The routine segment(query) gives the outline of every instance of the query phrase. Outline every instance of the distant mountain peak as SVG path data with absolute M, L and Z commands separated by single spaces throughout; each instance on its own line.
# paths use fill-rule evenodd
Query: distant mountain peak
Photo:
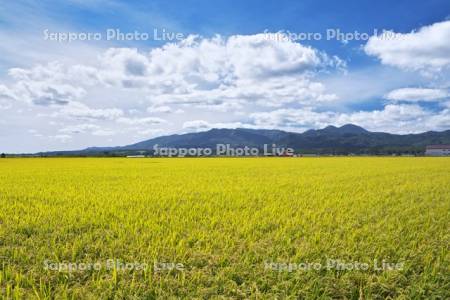
M 359 126 L 352 124 L 345 124 L 339 128 L 340 131 L 344 131 L 347 133 L 368 133 L 369 131 Z
M 398 152 L 404 151 L 415 152 L 424 150 L 426 145 L 437 144 L 450 144 L 450 130 L 439 132 L 429 132 L 403 135 L 378 132 L 371 132 L 359 126 L 352 124 L 346 124 L 340 127 L 330 126 L 316 130 L 312 129 L 301 133 L 281 131 L 282 130 L 239 128 L 234 129 L 216 128 L 200 132 L 170 135 L 157 137 L 130 145 L 115 147 L 93 147 L 82 150 L 63 152 L 49 152 L 48 154 L 58 155 L 58 153 L 73 155 L 79 154 L 107 152 L 122 153 L 127 153 L 131 151 L 152 151 L 154 144 L 163 147 L 186 148 L 214 148 L 219 144 L 229 144 L 233 147 L 241 147 L 245 146 L 261 148 L 265 145 L 274 144 L 289 147 L 301 151 L 317 153 L 377 153 L 391 154 L 394 150 Z
M 328 126 L 322 129 L 316 130 L 315 132 L 327 133 L 346 134 L 357 134 L 368 133 L 369 131 L 359 126 L 352 124 L 345 124 L 344 126 L 338 127 L 331 125 Z

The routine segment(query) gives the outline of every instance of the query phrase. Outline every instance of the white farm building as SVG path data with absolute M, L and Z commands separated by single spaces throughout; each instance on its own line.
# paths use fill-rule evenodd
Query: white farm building
M 430 145 L 426 147 L 425 155 L 430 156 L 450 156 L 450 145 Z

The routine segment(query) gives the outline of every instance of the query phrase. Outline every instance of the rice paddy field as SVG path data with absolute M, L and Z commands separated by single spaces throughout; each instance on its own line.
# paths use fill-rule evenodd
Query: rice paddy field
M 318 299 L 450 299 L 450 158 L 389 158 L 375 157 L 331 158 L 34 158 L 0 159 L 0 296 L 5 299 Z

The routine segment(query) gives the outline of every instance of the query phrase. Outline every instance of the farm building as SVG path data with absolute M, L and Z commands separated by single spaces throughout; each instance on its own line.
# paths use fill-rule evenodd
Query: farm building
M 450 145 L 430 145 L 426 147 L 425 155 L 430 156 L 450 156 Z

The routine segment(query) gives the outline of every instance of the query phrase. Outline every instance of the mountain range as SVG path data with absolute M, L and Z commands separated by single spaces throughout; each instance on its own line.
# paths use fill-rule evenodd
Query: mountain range
M 215 148 L 217 144 L 228 144 L 233 148 L 248 146 L 262 149 L 264 144 L 275 144 L 279 147 L 286 147 L 293 148 L 297 153 L 326 154 L 373 154 L 422 154 L 426 146 L 432 144 L 450 144 L 450 130 L 439 132 L 432 131 L 416 134 L 407 134 L 403 135 L 369 131 L 361 127 L 352 124 L 348 124 L 341 127 L 330 126 L 316 130 L 312 129 L 302 133 L 287 132 L 280 130 L 256 129 L 239 128 L 235 129 L 213 129 L 202 132 L 169 135 L 154 138 L 126 146 L 110 147 L 92 147 L 75 151 L 63 151 L 39 153 L 49 155 L 118 156 L 141 153 L 151 155 L 153 146 L 157 144 L 161 147 L 184 148 Z

